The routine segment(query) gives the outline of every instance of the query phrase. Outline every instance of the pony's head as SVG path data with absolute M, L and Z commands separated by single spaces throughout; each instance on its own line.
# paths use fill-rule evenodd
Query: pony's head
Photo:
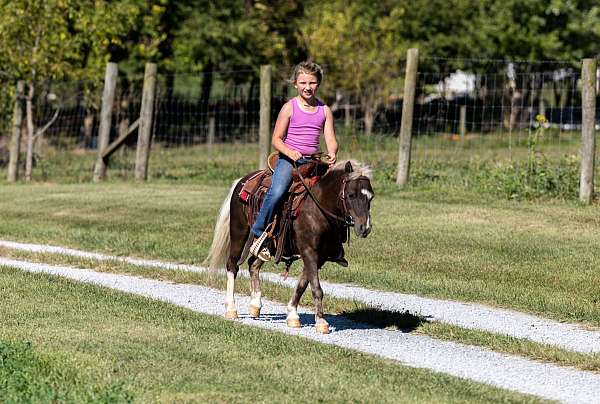
M 353 227 L 357 236 L 365 238 L 370 232 L 372 227 L 370 212 L 370 207 L 374 194 L 371 184 L 372 172 L 369 167 L 353 160 L 349 160 L 335 165 L 331 170 L 343 172 L 343 183 L 340 197 L 343 205 L 344 213 L 347 218 L 347 223 Z

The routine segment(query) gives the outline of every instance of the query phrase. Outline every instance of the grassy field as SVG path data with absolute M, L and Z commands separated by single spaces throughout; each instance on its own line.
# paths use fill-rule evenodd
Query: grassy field
M 543 314 L 560 320 L 579 321 L 600 326 L 600 275 L 597 270 L 600 257 L 598 224 L 597 206 L 584 207 L 572 202 L 554 201 L 540 203 L 487 200 L 475 200 L 473 194 L 445 193 L 432 188 L 390 192 L 376 196 L 373 205 L 374 232 L 365 240 L 353 238 L 347 250 L 350 267 L 345 269 L 330 264 L 323 269 L 323 279 L 356 283 L 374 288 L 485 303 Z M 13 240 L 41 242 L 115 254 L 158 258 L 171 261 L 200 263 L 206 255 L 219 205 L 227 190 L 224 186 L 200 185 L 182 183 L 160 184 L 113 183 L 109 184 L 44 184 L 3 186 L 0 203 L 3 219 L 0 223 L 0 237 Z M 292 270 L 297 272 L 300 264 L 295 264 Z
M 450 135 L 418 136 L 413 141 L 411 172 L 411 188 L 420 191 L 433 189 L 436 193 L 468 193 L 479 199 L 543 200 L 548 199 L 576 200 L 578 195 L 579 171 L 579 141 L 577 133 L 548 130 L 533 143 L 527 132 L 490 134 L 467 134 L 464 140 Z M 158 144 L 153 149 L 150 160 L 149 179 L 154 183 L 183 183 L 221 186 L 255 169 L 258 161 L 256 144 L 235 143 L 183 148 L 165 148 Z M 370 164 L 374 169 L 374 182 L 379 195 L 395 191 L 398 160 L 398 138 L 391 136 L 374 135 L 370 136 L 340 133 L 338 137 L 341 145 L 339 158 L 351 158 Z M 93 150 L 65 150 L 46 147 L 41 154 L 34 171 L 34 177 L 37 181 L 53 183 L 91 183 L 93 165 L 96 157 Z M 133 181 L 135 149 L 126 148 L 113 155 L 108 173 L 109 182 Z
M 528 193 L 515 186 L 518 176 L 510 176 L 510 170 L 530 156 L 522 141 L 468 138 L 462 144 L 450 139 L 417 139 L 415 150 L 439 157 L 430 161 L 417 160 L 413 167 L 413 184 L 402 191 L 394 187 L 397 139 L 355 141 L 347 137 L 345 153 L 375 166 L 373 214 L 374 232 L 365 240 L 353 238 L 347 250 L 349 269 L 327 264 L 321 273 L 324 280 L 354 283 L 373 288 L 482 303 L 530 312 L 565 321 L 573 321 L 600 328 L 600 275 L 597 270 L 600 261 L 597 205 L 579 206 L 573 193 L 573 173 L 568 170 L 569 163 L 555 163 L 576 151 L 577 144 L 572 138 L 542 142 L 538 148 L 556 168 L 557 192 L 544 192 L 552 182 L 539 182 L 543 189 Z M 107 184 L 90 184 L 94 153 L 59 153 L 48 150 L 36 168 L 34 184 L 8 184 L 0 179 L 0 239 L 45 243 L 113 254 L 199 264 L 206 256 L 217 211 L 231 181 L 256 167 L 253 145 L 230 145 L 204 149 L 153 149 L 148 184 L 132 183 L 133 155 L 128 151 L 116 157 L 111 166 Z M 515 339 L 424 322 L 414 331 L 586 369 L 598 370 L 599 357 L 592 355 L 577 355 Z M 0 335 L 7 348 L 36 369 L 49 360 L 60 368 L 64 362 L 64 340 L 47 337 L 68 326 L 67 315 L 59 310 L 56 314 L 56 324 L 37 335 L 35 327 L 21 334 L 15 325 Z M 84 389 L 74 389 L 77 400 L 115 395 L 118 401 L 133 397 L 162 401 L 177 399 L 176 395 L 154 396 L 127 376 L 97 378 L 94 372 L 105 372 L 104 365 L 83 370 L 74 365 L 72 385 L 83 386 L 90 380 L 102 380 Z M 433 401 L 488 401 L 482 396 L 472 397 L 468 394 L 447 395 L 422 382 L 424 393 L 412 392 L 400 400 Z M 116 272 L 129 272 L 169 280 L 201 283 L 214 282 L 184 275 L 167 275 L 115 265 L 86 262 L 87 267 Z M 253 396 L 238 391 L 221 397 L 222 391 L 191 384 L 192 400 L 217 399 L 249 401 Z M 356 314 L 369 309 L 348 301 L 325 298 L 328 312 Z M 68 258 L 0 251 L 1 255 L 58 263 L 74 263 Z M 5 269 L 5 281 L 15 283 L 49 282 L 29 275 L 19 275 Z M 289 290 L 266 287 L 266 297 L 287 301 Z M 14 304 L 3 304 L 4 314 L 17 318 L 22 315 Z M 100 334 L 114 308 L 109 308 L 106 321 L 91 330 Z M 78 289 L 71 285 L 69 291 L 56 291 L 59 300 Z M 382 366 L 404 369 L 373 359 L 375 370 Z M 136 299 L 122 297 L 135 312 Z M 51 366 L 44 366 L 51 381 L 56 379 Z M 287 401 L 281 390 L 268 393 Z M 245 375 L 250 390 L 258 388 L 259 381 L 249 382 Z M 365 395 L 381 401 L 390 401 L 390 397 Z M 143 349 L 129 338 L 130 349 Z M 301 267 L 295 263 L 291 273 L 297 274 Z M 219 319 L 209 319 L 225 331 Z M 114 366 L 111 358 L 106 360 L 107 367 Z M 124 340 L 120 349 L 128 349 Z M 267 270 L 281 270 L 268 265 Z M 172 312 L 171 306 L 160 310 Z M 172 363 L 160 365 L 168 369 Z
M 535 402 L 530 398 L 424 370 L 401 367 L 391 362 L 355 352 L 236 324 L 223 319 L 199 314 L 167 304 L 42 275 L 34 275 L 0 267 L 0 314 L 3 319 L 0 340 L 0 356 L 3 365 L 0 369 L 0 401 L 5 402 L 310 402 L 318 401 L 349 402 Z

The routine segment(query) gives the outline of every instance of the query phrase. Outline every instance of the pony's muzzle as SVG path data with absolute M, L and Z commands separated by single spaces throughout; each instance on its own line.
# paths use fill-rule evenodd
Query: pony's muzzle
M 357 222 L 354 227 L 355 231 L 357 235 L 358 236 L 362 238 L 366 238 L 371 231 L 372 227 L 371 224 L 370 215 L 368 215 L 365 221 L 361 220 L 357 221 Z
M 355 232 L 358 237 L 365 238 L 367 237 L 371 230 L 371 229 L 370 225 L 361 223 L 357 223 L 354 227 Z

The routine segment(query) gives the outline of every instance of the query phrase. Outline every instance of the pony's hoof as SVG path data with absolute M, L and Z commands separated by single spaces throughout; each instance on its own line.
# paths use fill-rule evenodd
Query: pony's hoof
M 233 309 L 235 310 L 227 310 L 225 314 L 225 318 L 231 320 L 237 319 L 238 317 L 238 315 L 237 310 Z
M 257 307 L 253 305 L 249 305 L 249 308 L 248 308 L 250 316 L 254 318 L 258 318 L 260 315 L 261 308 Z
M 287 326 L 291 328 L 299 328 L 301 327 L 301 323 L 299 319 L 300 318 L 288 318 L 287 321 Z
M 330 333 L 330 329 L 329 324 L 325 323 L 317 323 L 315 327 L 317 332 L 323 334 L 328 334 Z

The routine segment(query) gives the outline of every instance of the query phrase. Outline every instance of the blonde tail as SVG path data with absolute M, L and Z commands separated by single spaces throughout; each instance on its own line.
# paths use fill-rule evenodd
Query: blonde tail
M 213 239 L 207 258 L 202 262 L 205 266 L 208 262 L 210 270 L 214 270 L 226 267 L 226 264 L 229 257 L 230 249 L 230 202 L 235 188 L 240 179 L 236 179 L 233 183 L 231 188 L 221 207 L 220 212 L 215 227 Z

